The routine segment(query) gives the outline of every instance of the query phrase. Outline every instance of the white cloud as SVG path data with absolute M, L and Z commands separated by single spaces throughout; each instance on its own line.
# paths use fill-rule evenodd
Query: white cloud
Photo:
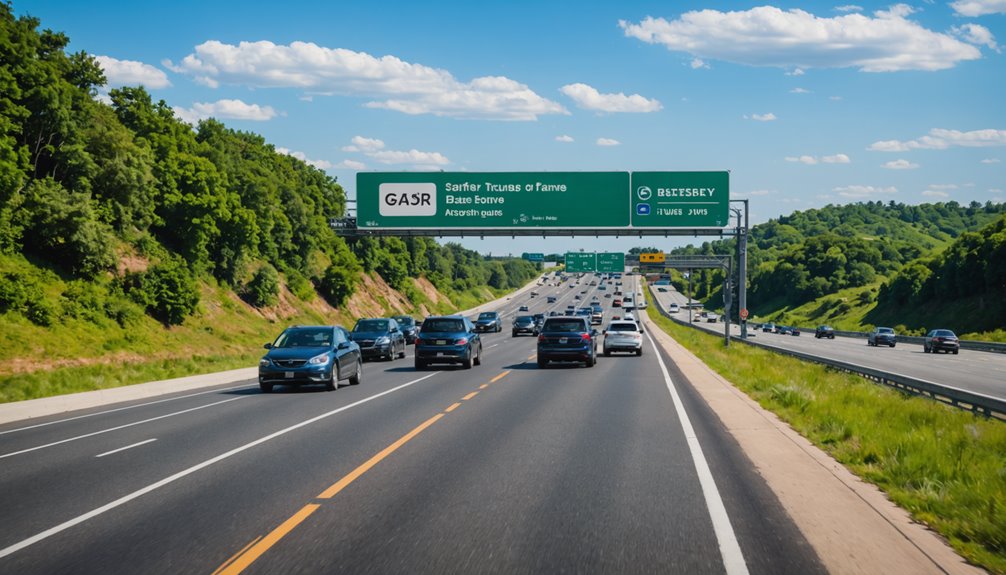
M 1006 13 L 1006 0 L 958 0 L 950 3 L 953 10 L 962 16 L 973 17 L 999 13 Z
M 527 86 L 505 77 L 480 77 L 467 82 L 459 81 L 445 70 L 407 62 L 393 56 L 376 57 L 366 53 L 337 48 L 333 49 L 306 42 L 293 42 L 288 45 L 278 45 L 268 41 L 242 42 L 236 45 L 210 40 L 199 45 L 177 65 L 170 64 L 173 70 L 193 76 L 197 81 L 212 87 L 228 84 L 257 88 L 295 88 L 318 95 L 341 95 L 376 98 L 365 103 L 365 107 L 392 110 L 408 114 L 428 114 L 458 118 L 532 121 L 545 114 L 568 114 L 564 107 L 540 96 Z
M 254 121 L 266 121 L 275 117 L 277 113 L 272 107 L 255 104 L 248 104 L 240 100 L 232 99 L 223 99 L 216 102 L 195 102 L 191 108 L 174 107 L 175 115 L 187 123 L 194 124 L 201 120 L 212 117 L 220 119 L 230 119 Z
M 956 146 L 961 147 L 989 147 L 1006 145 L 1006 130 L 985 129 L 965 132 L 937 128 L 930 130 L 929 134 L 914 140 L 904 141 L 893 140 L 879 141 L 870 145 L 867 149 L 872 151 L 893 152 L 902 152 L 917 149 L 936 149 L 941 150 Z
M 952 31 L 966 41 L 973 44 L 978 45 L 985 46 L 997 52 L 1001 52 L 991 31 L 983 26 L 975 24 L 965 24 L 961 26 L 953 28 Z
M 909 19 L 914 10 L 902 3 L 886 11 L 877 11 L 870 17 L 856 12 L 829 18 L 816 16 L 799 8 L 787 11 L 771 6 L 756 7 L 746 11 L 722 12 L 710 9 L 686 12 L 676 20 L 648 17 L 637 24 L 624 21 L 618 22 L 625 34 L 645 42 L 662 44 L 672 51 L 684 52 L 696 58 L 721 60 L 744 65 L 790 68 L 856 68 L 868 72 L 887 72 L 907 70 L 938 70 L 951 68 L 963 61 L 981 59 L 981 52 L 977 47 L 959 40 L 948 34 L 932 31 Z
M 351 139 L 352 144 L 340 148 L 346 152 L 358 152 L 379 163 L 387 165 L 412 165 L 413 169 L 424 170 L 434 170 L 451 163 L 447 157 L 438 152 L 426 152 L 413 149 L 405 151 L 387 150 L 383 140 L 356 136 Z M 353 169 L 363 169 L 364 164 L 353 160 L 344 160 L 340 165 Z M 356 164 L 360 167 L 350 167 Z
M 776 120 L 778 118 L 772 113 L 765 114 L 753 114 L 750 118 L 757 121 L 767 122 Z M 749 117 L 745 116 L 745 120 Z
M 595 141 L 597 146 L 617 146 L 622 144 L 618 140 L 607 138 L 599 138 Z
M 120 60 L 107 56 L 95 56 L 95 59 L 104 71 L 108 86 L 115 87 L 142 85 L 152 89 L 159 89 L 172 86 L 165 72 L 151 65 L 136 61 Z
M 360 171 L 366 169 L 366 164 L 362 162 L 347 159 L 341 162 L 335 166 L 336 168 L 352 170 L 356 171 Z
M 997 158 L 986 158 L 988 159 L 984 159 L 979 163 L 986 164 L 997 164 L 1001 162 L 1001 160 Z
M 333 167 L 332 163 L 325 160 L 316 160 L 308 159 L 303 152 L 296 151 L 292 151 L 286 148 L 281 147 L 277 147 L 276 150 L 279 153 L 291 156 L 319 169 L 325 170 Z
M 711 67 L 701 59 L 697 58 L 693 58 L 689 64 L 692 69 L 708 69 Z
M 562 135 L 554 137 L 556 141 L 566 143 L 570 143 L 574 141 L 574 140 L 575 139 L 568 135 Z
M 930 184 L 928 189 L 943 191 L 951 191 L 956 190 L 960 188 L 960 186 L 956 184 Z
M 830 156 L 823 156 L 821 159 L 822 163 L 835 164 L 847 164 L 851 163 L 850 158 L 845 154 L 837 154 Z
M 836 164 L 846 164 L 851 163 L 851 159 L 845 154 L 836 154 L 834 155 L 818 157 L 807 155 L 785 157 L 785 161 L 790 162 L 797 162 L 809 165 L 815 165 L 819 163 Z
M 949 194 L 945 192 L 936 190 L 926 190 L 922 192 L 923 196 L 934 198 L 948 198 Z
M 799 94 L 807 94 L 811 93 L 810 91 L 800 87 L 790 90 L 790 93 Z
M 787 77 L 788 76 L 801 76 L 805 75 L 805 71 L 804 70 L 800 68 L 796 68 L 790 72 L 786 72 Z
M 349 152 L 373 152 L 384 148 L 385 144 L 382 140 L 366 138 L 361 136 L 354 136 L 351 140 L 352 144 L 342 147 L 342 151 Z
M 851 186 L 837 187 L 833 189 L 839 196 L 852 199 L 861 199 L 873 197 L 893 195 L 897 193 L 896 187 L 879 187 L 860 185 L 853 185 Z
M 846 5 L 842 6 L 838 6 L 834 8 L 835 11 L 840 12 L 846 13 L 853 12 L 863 12 L 863 7 L 856 5 Z
M 897 170 L 901 170 L 916 169 L 920 166 L 918 164 L 910 162 L 904 159 L 898 159 L 900 160 L 891 161 L 884 164 L 881 167 L 888 169 Z
M 604 112 L 646 113 L 659 111 L 663 107 L 658 100 L 648 99 L 638 94 L 627 96 L 623 93 L 613 94 L 602 94 L 591 86 L 581 83 L 562 86 L 561 92 L 572 99 L 580 108 Z

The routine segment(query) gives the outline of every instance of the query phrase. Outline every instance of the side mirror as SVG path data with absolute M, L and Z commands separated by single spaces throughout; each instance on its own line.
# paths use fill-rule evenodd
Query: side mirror
M 347 349 L 351 346 L 349 342 L 342 342 L 337 345 L 337 349 Z
M 273 347 L 272 343 L 265 343 L 263 347 L 268 350 L 273 348 Z

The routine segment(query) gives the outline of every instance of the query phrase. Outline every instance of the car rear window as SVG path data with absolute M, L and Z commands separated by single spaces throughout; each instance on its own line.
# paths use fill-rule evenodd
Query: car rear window
M 464 331 L 460 320 L 450 319 L 429 319 L 424 322 L 422 326 L 422 332 L 455 332 Z
M 484 312 L 479 315 L 479 319 L 492 319 L 496 317 L 496 313 L 494 312 Z
M 947 330 L 936 330 L 935 335 L 934 333 L 935 336 L 944 337 L 956 337 L 956 336 L 953 331 Z
M 616 331 L 637 332 L 638 328 L 635 323 L 629 322 L 619 322 L 610 324 L 607 331 Z
M 518 316 L 515 321 L 522 322 L 533 322 L 534 318 L 531 316 Z
M 544 331 L 567 332 L 576 332 L 585 331 L 585 324 L 583 320 L 563 318 L 564 319 L 547 319 L 543 329 Z

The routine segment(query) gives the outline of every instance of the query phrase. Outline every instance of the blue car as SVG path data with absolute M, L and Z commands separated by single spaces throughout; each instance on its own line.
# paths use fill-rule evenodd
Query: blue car
M 320 384 L 330 391 L 335 390 L 341 380 L 348 379 L 350 384 L 357 385 L 361 382 L 363 373 L 361 352 L 359 346 L 349 338 L 348 332 L 340 326 L 294 326 L 283 331 L 274 342 L 265 344 L 266 354 L 259 362 L 259 384 L 262 391 L 269 394 L 277 384 L 288 385 Z
M 590 316 L 561 316 L 546 318 L 539 336 L 537 346 L 537 363 L 539 368 L 545 368 L 550 361 L 574 361 L 584 363 L 586 367 L 593 367 L 596 363 L 596 341 L 597 331 L 590 326 Z
M 468 318 L 461 316 L 432 316 L 424 320 L 415 347 L 415 369 L 422 369 L 433 363 L 461 364 L 465 369 L 469 369 L 474 365 L 480 365 L 482 353 L 482 342 L 474 324 Z

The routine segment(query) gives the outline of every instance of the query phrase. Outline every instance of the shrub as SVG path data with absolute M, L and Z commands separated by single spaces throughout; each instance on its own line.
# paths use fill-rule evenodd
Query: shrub
M 356 287 L 356 279 L 355 274 L 343 268 L 334 265 L 327 268 L 320 282 L 319 289 L 328 302 L 335 307 L 341 307 L 352 295 L 355 291 Z
M 182 323 L 186 317 L 194 312 L 199 302 L 199 292 L 195 281 L 183 261 L 178 258 L 169 258 L 138 275 L 135 288 L 131 292 L 155 318 L 169 325 L 177 325 Z
M 314 286 L 303 274 L 296 270 L 286 270 L 286 275 L 287 285 L 290 291 L 297 297 L 303 301 L 311 301 L 315 298 L 316 294 Z
M 277 302 L 280 290 L 279 274 L 275 268 L 267 263 L 258 269 L 245 287 L 244 291 L 245 299 L 252 305 L 256 307 L 265 307 L 273 305 Z

